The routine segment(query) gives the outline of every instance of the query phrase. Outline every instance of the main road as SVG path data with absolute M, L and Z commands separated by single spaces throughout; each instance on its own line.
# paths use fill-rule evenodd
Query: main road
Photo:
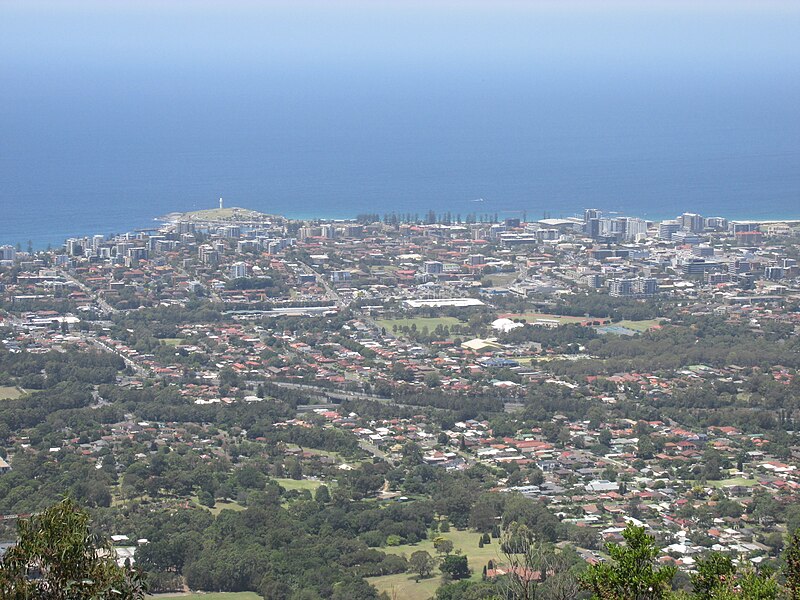
M 113 314 L 119 312 L 119 311 L 108 303 L 105 299 L 101 297 L 100 293 L 92 290 L 82 282 L 66 270 L 62 270 L 62 273 L 67 280 L 79 288 L 91 298 L 100 307 L 102 311 L 108 314 Z

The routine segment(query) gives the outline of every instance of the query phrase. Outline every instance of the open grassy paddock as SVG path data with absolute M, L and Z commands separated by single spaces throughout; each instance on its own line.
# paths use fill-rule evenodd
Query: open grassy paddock
M 0 386 L 0 400 L 13 400 L 18 398 L 26 394 L 27 392 L 15 386 Z
M 197 496 L 193 496 L 192 499 L 197 506 L 209 511 L 215 516 L 219 514 L 221 511 L 226 509 L 236 511 L 242 511 L 246 509 L 246 506 L 244 506 L 235 501 L 216 500 L 213 509 L 200 504 Z
M 437 588 L 441 585 L 442 580 L 437 568 L 432 576 L 417 583 L 413 574 L 408 573 L 369 578 L 368 581 L 380 591 L 386 591 L 391 596 L 394 591 L 397 598 L 405 600 L 426 600 L 434 595 Z M 454 550 L 461 550 L 463 554 L 467 556 L 469 566 L 472 571 L 472 580 L 480 580 L 483 567 L 490 560 L 499 561 L 501 557 L 498 540 L 494 539 L 482 548 L 477 547 L 481 534 L 469 531 L 459 531 L 454 529 L 449 532 L 438 534 L 454 543 Z M 380 548 L 387 553 L 403 555 L 409 557 L 414 551 L 423 550 L 435 557 L 437 556 L 432 539 L 428 539 L 416 544 L 410 544 Z
M 309 490 L 312 494 L 325 482 L 310 480 L 297 480 L 286 478 L 273 478 L 279 485 L 288 491 L 295 490 Z M 201 505 L 198 496 L 194 495 L 190 500 L 197 506 L 209 511 L 215 516 L 225 509 L 236 511 L 245 511 L 247 507 L 234 500 L 221 500 L 217 499 L 213 508 Z M 326 483 L 330 489 L 332 483 Z
M 406 573 L 370 578 L 366 580 L 377 588 L 379 592 L 386 591 L 390 598 L 395 598 L 405 600 L 428 600 L 434 596 L 438 587 L 442 584 L 442 580 L 438 573 L 416 583 L 413 575 Z

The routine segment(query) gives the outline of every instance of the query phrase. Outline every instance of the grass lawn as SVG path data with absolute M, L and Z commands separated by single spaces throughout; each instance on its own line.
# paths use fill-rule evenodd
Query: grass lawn
M 216 500 L 214 508 L 209 509 L 215 516 L 219 514 L 222 510 L 226 509 L 236 511 L 242 511 L 247 508 L 234 501 L 228 501 Z
M 503 318 L 516 319 L 524 319 L 529 323 L 533 323 L 538 320 L 557 320 L 559 325 L 574 323 L 579 323 L 594 320 L 599 321 L 603 319 L 597 319 L 582 317 L 557 315 L 542 313 L 535 313 L 527 313 L 505 314 L 499 316 Z
M 165 345 L 172 346 L 176 346 L 183 343 L 185 341 L 181 338 L 162 338 L 161 340 Z
M 627 320 L 623 320 L 615 324 L 616 325 L 639 332 L 644 332 L 659 326 L 660 319 L 651 319 L 647 320 L 635 321 Z
M 15 386 L 0 386 L 0 400 L 11 400 L 16 399 L 28 393 Z
M 378 325 L 386 329 L 387 333 L 392 333 L 394 324 L 398 327 L 411 327 L 416 324 L 417 331 L 421 331 L 423 327 L 427 327 L 431 333 L 438 325 L 447 326 L 462 324 L 457 318 L 451 317 L 417 317 L 419 318 L 399 319 L 389 319 L 377 321 Z
M 756 484 L 758 480 L 744 478 L 738 477 L 740 478 L 734 478 L 712 481 L 707 481 L 705 485 L 712 487 L 719 488 L 732 485 L 741 486 L 751 486 Z
M 227 509 L 235 511 L 242 511 L 247 508 L 235 501 L 225 501 L 217 499 L 213 508 L 208 507 L 200 504 L 197 494 L 191 497 L 191 501 L 199 507 L 210 511 L 216 517 L 222 510 Z
M 434 596 L 438 587 L 442 584 L 442 579 L 438 574 L 422 580 L 416 583 L 412 574 L 405 573 L 378 577 L 367 578 L 368 582 L 376 587 L 379 592 L 386 591 L 390 598 L 396 597 L 399 600 L 428 600 Z
M 297 480 L 286 478 L 273 478 L 279 485 L 287 490 L 310 490 L 312 493 L 325 482 L 305 479 L 301 480 Z M 330 488 L 330 484 L 326 484 L 326 485 Z
M 409 573 L 369 578 L 368 581 L 380 591 L 387 591 L 391 597 L 393 587 L 397 598 L 416 600 L 426 600 L 434 595 L 436 590 L 442 582 L 437 569 L 434 576 L 415 584 L 413 575 Z M 456 550 L 460 549 L 467 557 L 469 567 L 473 571 L 472 580 L 477 581 L 481 578 L 483 566 L 490 560 L 500 561 L 500 553 L 498 541 L 493 539 L 491 543 L 479 549 L 478 542 L 481 534 L 469 531 L 460 531 L 453 529 L 449 532 L 438 534 L 452 541 Z M 437 557 L 431 538 L 416 544 L 409 544 L 398 546 L 381 548 L 385 553 L 404 555 L 408 558 L 414 551 L 423 550 L 429 552 L 432 556 Z
M 194 592 L 185 594 L 149 595 L 145 597 L 149 599 L 168 600 L 174 599 L 187 600 L 261 600 L 261 596 L 253 592 Z
M 478 548 L 478 543 L 481 533 L 451 529 L 450 532 L 437 534 L 452 541 L 454 546 L 454 551 L 459 549 L 467 556 L 470 568 L 476 571 L 478 578 L 480 578 L 482 567 L 489 559 L 497 561 L 499 557 L 499 547 L 496 539 L 482 548 Z M 436 555 L 432 539 L 427 539 L 414 545 L 410 544 L 380 548 L 387 553 L 405 555 L 409 556 L 414 552 L 420 550 L 428 551 L 432 556 Z
M 529 365 L 533 364 L 534 361 L 538 360 L 543 357 L 539 356 L 530 355 L 528 356 L 517 356 L 509 357 L 513 360 L 521 364 Z

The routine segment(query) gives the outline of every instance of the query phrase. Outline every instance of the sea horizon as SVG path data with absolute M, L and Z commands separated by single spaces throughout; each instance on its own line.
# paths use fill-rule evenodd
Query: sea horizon
M 0 21 L 2 143 L 0 147 L 0 242 L 45 247 L 71 236 L 148 227 L 157 215 L 214 206 L 221 195 L 226 203 L 296 218 L 345 218 L 364 213 L 487 212 L 501 216 L 568 216 L 588 206 L 655 220 L 689 212 L 738 219 L 800 217 L 800 57 L 796 33 L 800 28 L 800 3 L 766 3 L 756 10 L 747 3 L 664 2 L 603 4 L 603 10 L 581 2 L 450 3 L 286 1 L 211 3 L 114 2 L 114 10 L 92 0 L 60 3 L 37 0 L 9 0 Z

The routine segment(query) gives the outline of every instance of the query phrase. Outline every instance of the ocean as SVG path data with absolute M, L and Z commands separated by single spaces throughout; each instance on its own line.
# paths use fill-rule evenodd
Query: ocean
M 363 213 L 474 213 L 513 217 L 571 216 L 588 207 L 654 219 L 671 218 L 685 211 L 747 219 L 800 218 L 800 40 L 800 11 L 787 4 L 779 11 L 704 12 L 705 24 L 694 11 L 580 16 L 517 7 L 489 12 L 479 3 L 466 18 L 418 6 L 415 13 L 390 3 L 377 10 L 355 1 L 305 22 L 290 5 L 244 3 L 231 17 L 212 2 L 187 24 L 181 8 L 164 15 L 126 4 L 124 18 L 95 2 L 50 18 L 27 7 L 38 2 L 9 3 L 0 28 L 0 244 L 59 245 L 66 237 L 151 227 L 160 214 L 214 207 L 219 202 L 297 218 L 348 218 Z

